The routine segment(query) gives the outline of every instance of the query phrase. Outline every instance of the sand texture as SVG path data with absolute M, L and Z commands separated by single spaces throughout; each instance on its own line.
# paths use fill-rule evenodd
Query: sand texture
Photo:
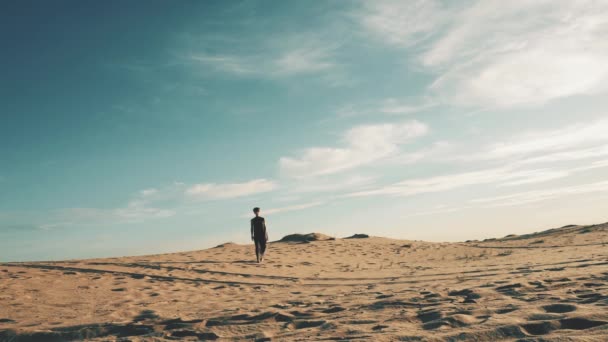
M 227 244 L 202 251 L 146 256 L 52 262 L 0 263 L 0 341 L 65 341 L 76 340 L 115 341 L 224 340 L 293 341 L 337 340 L 410 341 L 608 341 L 608 224 L 589 226 L 570 226 L 529 235 L 459 243 L 434 243 L 361 236 L 348 239 L 328 239 L 323 235 L 305 235 L 270 244 L 264 264 L 256 264 L 252 245 Z

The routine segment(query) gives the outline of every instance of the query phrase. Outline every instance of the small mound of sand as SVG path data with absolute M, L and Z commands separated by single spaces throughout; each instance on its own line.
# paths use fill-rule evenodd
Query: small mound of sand
M 554 237 L 561 236 L 569 234 L 585 234 L 598 231 L 605 231 L 608 227 L 608 221 L 607 223 L 592 225 L 584 226 L 574 225 L 570 224 L 559 228 L 555 228 L 529 234 L 517 235 L 508 235 L 503 238 L 499 239 L 487 239 L 483 241 L 506 240 L 519 240 L 534 239 L 538 239 L 542 237 Z
M 291 234 L 284 237 L 279 241 L 282 242 L 302 242 L 304 243 L 314 241 L 318 241 L 335 240 L 335 238 L 319 233 L 311 233 L 307 234 Z
M 232 242 L 227 242 L 216 246 L 215 248 L 221 248 L 237 246 L 237 244 Z
M 369 238 L 369 235 L 365 234 L 355 234 L 349 237 L 346 238 L 348 239 L 354 239 Z

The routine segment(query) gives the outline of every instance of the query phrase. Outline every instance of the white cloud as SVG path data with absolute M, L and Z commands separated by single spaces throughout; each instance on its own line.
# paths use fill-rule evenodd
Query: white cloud
M 483 147 L 477 152 L 457 155 L 445 156 L 445 161 L 464 161 L 468 162 L 479 161 L 487 161 L 510 160 L 513 164 L 521 166 L 532 164 L 566 162 L 587 159 L 600 158 L 608 155 L 608 135 L 604 133 L 608 131 L 608 120 L 603 119 L 584 123 L 576 123 L 557 129 L 528 132 L 516 135 L 511 138 Z
M 286 52 L 276 59 L 274 63 L 275 69 L 274 73 L 284 75 L 288 75 L 320 72 L 334 67 L 334 65 L 330 59 L 331 55 L 328 49 L 320 47 L 308 47 L 304 48 L 300 48 Z
M 375 179 L 375 177 L 355 175 L 345 177 L 341 175 L 338 177 L 317 177 L 305 179 L 300 179 L 292 186 L 290 190 L 295 193 L 311 193 L 330 192 L 342 190 L 347 190 L 352 191 L 356 188 L 370 185 Z
M 257 73 L 258 71 L 255 67 L 256 63 L 254 60 L 234 55 L 210 55 L 202 53 L 199 53 L 189 56 L 190 60 L 194 62 L 200 63 L 213 68 L 219 71 L 228 72 L 228 73 L 241 75 Z
M 394 196 L 412 196 L 418 194 L 440 192 L 448 191 L 469 186 L 493 184 L 503 187 L 525 185 L 540 183 L 567 177 L 579 172 L 600 168 L 608 167 L 608 161 L 597 161 L 591 164 L 577 167 L 530 169 L 520 169 L 516 166 L 511 166 L 468 172 L 451 174 L 424 178 L 410 179 L 379 188 L 350 193 L 345 197 L 358 197 L 383 195 Z
M 508 195 L 477 199 L 470 201 L 473 203 L 491 207 L 504 206 L 513 206 L 549 200 L 561 197 L 577 195 L 598 192 L 608 192 L 608 180 L 599 182 L 586 184 L 534 191 L 530 191 Z
M 325 204 L 325 202 L 323 201 L 313 201 L 315 202 L 303 203 L 305 204 L 294 205 L 276 208 L 266 209 L 262 209 L 262 214 L 266 215 L 277 214 L 285 212 L 295 211 L 302 210 L 318 206 Z M 249 217 L 252 215 L 248 214 L 244 217 Z
M 431 209 L 422 211 L 419 211 L 400 216 L 401 219 L 420 216 L 434 215 L 448 213 L 455 212 L 466 209 L 472 208 L 474 206 L 463 206 L 455 207 L 443 205 L 438 205 Z
M 154 195 L 158 193 L 158 190 L 154 188 L 148 188 L 150 189 L 145 189 L 140 191 L 140 193 L 142 197 L 146 197 Z
M 376 116 L 380 114 L 391 115 L 406 115 L 421 112 L 437 106 L 439 102 L 433 102 L 429 97 L 424 97 L 421 99 L 415 99 L 401 100 L 394 98 L 387 98 L 381 101 L 346 105 L 341 107 L 336 110 L 336 115 L 338 119 L 350 118 L 358 116 Z
M 351 103 L 337 107 L 333 110 L 333 114 L 319 121 L 320 124 L 325 124 L 329 122 L 334 122 L 340 120 L 351 119 L 355 117 L 368 117 L 377 119 L 379 115 L 390 117 L 410 115 L 427 111 L 441 104 L 426 96 L 419 98 L 407 98 L 399 99 L 391 97 L 376 101 L 363 101 L 356 103 Z
M 390 158 L 390 163 L 395 164 L 399 164 L 404 165 L 411 164 L 423 161 L 436 161 L 443 162 L 448 159 L 453 148 L 453 144 L 445 141 L 438 141 L 433 143 L 429 146 L 413 152 L 402 153 Z
M 509 175 L 510 170 L 507 168 L 496 168 L 484 170 L 423 178 L 412 179 L 406 180 L 376 189 L 350 193 L 347 197 L 356 197 L 382 195 L 399 196 L 410 196 L 425 193 L 446 191 L 466 186 L 499 182 Z
M 136 201 L 130 201 L 126 208 L 120 208 L 112 210 L 112 215 L 122 219 L 129 220 L 140 220 L 152 218 L 163 218 L 173 216 L 175 215 L 175 211 L 168 209 L 157 208 L 153 207 L 149 207 L 146 202 L 134 200 Z
M 429 109 L 438 105 L 438 103 L 434 102 L 427 98 L 424 98 L 421 102 L 417 103 L 411 103 L 403 101 L 398 100 L 394 98 L 390 98 L 385 100 L 383 104 L 379 107 L 379 112 L 385 114 L 410 114 L 415 113 Z
M 541 169 L 535 169 L 531 170 L 521 171 L 515 174 L 514 177 L 506 177 L 507 180 L 514 179 L 500 184 L 500 186 L 512 186 L 525 185 L 546 182 L 557 179 L 568 177 L 572 173 L 579 170 L 563 170 Z
M 311 47 L 309 48 L 298 48 L 281 52 L 274 56 L 250 55 L 246 56 L 236 55 L 212 55 L 201 53 L 194 54 L 189 57 L 191 61 L 210 67 L 216 70 L 239 76 L 249 76 L 274 78 L 302 74 L 318 73 L 334 68 L 335 64 L 331 60 L 331 54 L 329 50 L 319 47 Z
M 185 61 L 190 64 L 199 65 L 207 68 L 241 77 L 278 78 L 304 74 L 320 74 L 325 78 L 333 80 L 340 75 L 329 75 L 330 70 L 335 73 L 339 67 L 334 60 L 334 52 L 337 47 L 336 43 L 330 42 L 323 38 L 311 35 L 292 35 L 288 37 L 281 36 L 281 39 L 271 39 L 263 40 L 248 48 L 245 47 L 243 52 L 213 53 L 197 51 L 200 47 L 194 46 L 190 47 L 191 52 L 185 54 Z M 260 45 L 265 47 L 260 49 Z
M 384 40 L 392 44 L 406 46 L 410 46 L 425 40 L 429 38 L 435 31 L 445 23 L 447 14 L 439 1 L 431 0 L 418 0 L 406 1 L 394 0 L 384 1 L 379 0 L 364 2 L 364 9 L 365 13 L 360 16 L 361 23 L 370 31 Z
M 104 208 L 71 208 L 60 210 L 58 213 L 59 218 L 65 221 L 60 225 L 79 224 L 120 223 L 129 222 L 140 222 L 151 219 L 157 219 L 170 217 L 176 215 L 174 208 L 163 208 L 162 202 L 167 200 L 167 198 L 173 196 L 173 193 L 165 192 L 159 190 L 155 188 L 150 188 L 142 190 L 128 202 L 126 206 L 106 209 Z
M 66 222 L 59 224 L 49 224 L 49 226 L 56 225 L 72 225 L 76 224 L 83 225 L 93 224 L 114 223 L 141 222 L 150 219 L 156 219 L 174 216 L 177 213 L 171 209 L 165 209 L 153 207 L 149 207 L 146 203 L 138 201 L 133 201 L 124 207 L 111 209 L 89 208 L 71 208 L 60 210 L 57 215 L 59 219 Z
M 608 78 L 608 66 L 604 62 L 608 57 L 608 43 L 604 37 L 608 28 L 608 4 L 602 1 L 514 1 L 504 2 L 480 1 L 456 15 L 452 26 L 422 56 L 423 65 L 439 71 L 441 75 L 432 86 L 450 101 L 459 104 L 504 107 L 542 104 L 553 99 L 581 94 L 591 94 L 605 89 L 605 83 Z
M 180 182 L 176 182 L 168 186 L 157 188 L 150 188 L 139 191 L 125 206 L 113 208 L 90 208 L 82 207 L 62 209 L 55 212 L 53 217 L 57 222 L 47 223 L 47 227 L 74 225 L 105 224 L 142 222 L 147 220 L 167 218 L 177 215 L 179 211 L 184 209 L 200 200 L 223 199 L 230 199 L 249 196 L 254 194 L 272 191 L 279 186 L 276 182 L 264 179 L 256 179 L 247 182 L 239 183 L 225 183 L 221 184 L 207 183 L 188 185 Z
M 540 156 L 529 158 L 521 161 L 518 163 L 523 164 L 544 163 L 557 162 L 572 161 L 584 159 L 588 159 L 608 156 L 608 144 L 604 145 L 590 148 L 569 150 L 568 151 L 552 153 Z
M 364 4 L 364 13 L 359 16 L 361 24 L 389 44 L 408 47 L 417 44 L 417 50 L 409 51 L 418 55 L 421 66 L 438 76 L 430 89 L 446 102 L 459 105 L 503 108 L 517 106 L 539 105 L 558 98 L 584 94 L 593 94 L 607 90 L 608 78 L 608 42 L 605 38 L 608 31 L 608 2 L 600 1 L 541 0 L 487 1 L 474 1 L 460 8 L 436 1 L 375 1 Z
M 563 150 L 578 147 L 587 147 L 603 143 L 608 141 L 608 120 L 600 120 L 595 122 L 575 124 L 558 130 L 528 133 L 517 137 L 509 141 L 495 144 L 485 151 L 481 153 L 481 158 L 493 159 L 497 159 L 514 156 L 519 156 Z M 605 151 L 605 147 L 594 146 L 596 147 L 586 151 L 585 155 L 594 155 L 601 156 Z M 570 154 L 561 154 L 559 155 L 553 155 L 553 159 L 565 158 L 570 160 L 578 156 Z M 544 160 L 549 160 L 550 156 L 546 156 Z M 535 159 L 538 161 L 543 159 Z
M 480 153 L 470 156 L 451 157 L 445 153 L 449 148 L 440 145 L 427 151 L 420 151 L 420 155 L 413 153 L 392 158 L 403 163 L 414 162 L 427 157 L 433 150 L 448 161 L 460 160 L 469 161 L 485 160 L 494 162 L 507 160 L 512 161 L 505 166 L 483 169 L 478 171 L 466 172 L 406 180 L 376 188 L 352 192 L 345 197 L 380 196 L 411 196 L 424 193 L 442 192 L 475 185 L 490 185 L 498 187 L 511 187 L 542 183 L 569 177 L 577 173 L 608 167 L 608 160 L 598 159 L 608 155 L 608 134 L 608 120 L 601 120 L 592 122 L 575 124 L 559 129 L 526 133 L 509 140 L 482 148 Z M 547 164 L 539 169 L 536 164 Z
M 425 135 L 428 131 L 428 127 L 424 124 L 417 121 L 410 121 L 399 124 L 389 124 L 363 125 L 355 127 L 345 133 L 343 137 L 344 147 L 315 147 L 304 150 L 301 156 L 296 158 L 288 157 L 282 157 L 279 161 L 280 169 L 282 174 L 291 177 L 303 177 L 333 174 L 384 159 L 393 155 L 399 151 L 399 146 L 417 137 Z
M 242 183 L 228 183 L 224 184 L 206 183 L 195 184 L 186 189 L 185 193 L 190 196 L 197 198 L 220 199 L 227 199 L 247 196 L 259 193 L 267 192 L 275 190 L 278 186 L 276 182 L 265 179 L 256 179 L 254 180 Z

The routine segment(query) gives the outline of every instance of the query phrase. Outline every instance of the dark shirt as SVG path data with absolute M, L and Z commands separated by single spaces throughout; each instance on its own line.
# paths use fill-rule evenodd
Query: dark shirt
M 251 231 L 252 235 L 255 239 L 266 240 L 267 238 L 267 234 L 266 230 L 265 221 L 263 217 L 258 216 L 251 219 Z

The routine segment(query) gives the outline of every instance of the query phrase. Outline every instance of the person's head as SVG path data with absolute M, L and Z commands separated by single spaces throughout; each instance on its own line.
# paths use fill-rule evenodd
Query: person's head
M 253 207 L 253 211 L 256 216 L 258 216 L 259 212 L 260 212 L 260 208 L 259 207 L 255 207 L 254 209 Z

